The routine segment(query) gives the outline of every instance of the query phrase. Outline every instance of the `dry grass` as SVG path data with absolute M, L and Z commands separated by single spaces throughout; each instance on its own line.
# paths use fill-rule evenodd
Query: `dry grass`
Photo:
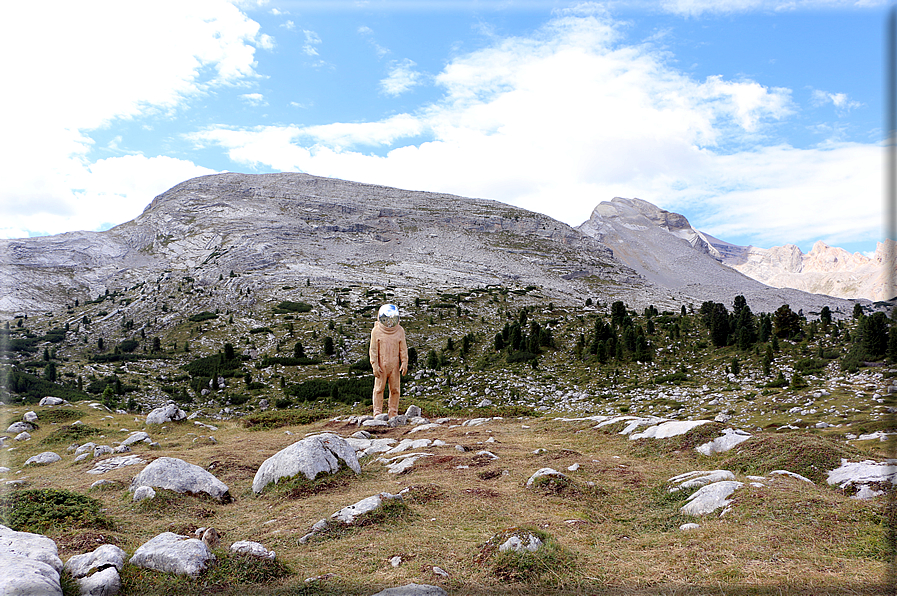
M 162 449 L 151 450 L 141 442 L 133 451 L 147 460 L 162 456 L 177 457 L 208 469 L 229 486 L 234 502 L 221 504 L 209 499 L 166 493 L 154 504 L 133 504 L 126 488 L 140 466 L 127 467 L 98 476 L 85 473 L 93 463 L 73 464 L 64 447 L 41 443 L 63 425 L 45 422 L 29 442 L 2 452 L 11 471 L 6 479 L 25 477 L 29 488 L 65 488 L 100 500 L 113 528 L 50 529 L 64 559 L 93 549 L 101 541 L 114 542 L 130 553 L 161 531 L 189 532 L 201 526 L 213 526 L 221 533 L 223 546 L 238 540 L 256 540 L 275 552 L 292 573 L 285 577 L 268 576 L 266 570 L 239 571 L 235 561 L 204 583 L 133 572 L 127 578 L 128 593 L 371 594 L 383 588 L 412 582 L 442 585 L 450 594 L 865 594 L 882 593 L 887 558 L 883 545 L 884 525 L 878 502 L 856 502 L 832 488 L 779 478 L 760 488 L 746 487 L 737 492 L 732 510 L 722 518 L 712 515 L 696 520 L 678 514 L 683 497 L 666 493 L 666 479 L 685 471 L 722 467 L 726 457 L 699 458 L 690 451 L 670 451 L 590 428 L 588 424 L 539 419 L 507 419 L 476 427 L 457 426 L 413 435 L 445 440 L 449 446 L 424 450 L 435 455 L 421 460 L 410 472 L 395 477 L 372 457 L 364 462 L 362 475 L 331 483 L 321 490 L 269 489 L 257 497 L 250 489 L 255 470 L 268 457 L 307 434 L 325 429 L 346 436 L 357 429 L 329 421 L 250 432 L 236 421 L 215 422 L 217 445 L 192 440 L 210 432 L 186 422 L 148 429 Z M 522 581 L 509 581 L 478 560 L 484 545 L 497 533 L 512 527 L 527 527 L 547 533 L 564 554 L 554 568 Z M 382 491 L 394 493 L 411 486 L 406 516 L 380 524 L 369 524 L 332 538 L 301 546 L 296 542 L 316 521 L 349 504 Z M 127 437 L 120 429 L 144 429 L 132 416 L 119 415 L 104 421 L 105 413 L 84 408 L 83 422 L 103 431 L 102 444 Z M 531 473 L 546 466 L 568 474 L 571 483 L 556 490 L 531 490 L 524 486 Z M 16 474 L 27 457 L 53 447 L 64 460 Z M 90 485 L 101 477 L 121 483 L 117 488 L 88 491 Z M 698 521 L 700 529 L 683 533 L 677 527 L 685 521 Z M 498 461 L 474 455 L 483 448 L 497 454 Z M 240 583 L 239 578 L 266 577 L 264 583 Z M 402 439 L 407 427 L 381 435 Z M 447 579 L 433 573 L 435 565 L 451 574 Z M 388 561 L 398 554 L 404 562 L 395 568 Z M 22 411 L 5 408 L 6 419 Z M 333 574 L 309 584 L 304 579 Z M 581 465 L 574 473 L 566 470 L 574 463 Z

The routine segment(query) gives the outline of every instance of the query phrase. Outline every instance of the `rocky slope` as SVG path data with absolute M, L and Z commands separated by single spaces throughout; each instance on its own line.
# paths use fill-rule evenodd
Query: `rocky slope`
M 863 298 L 877 301 L 892 298 L 894 294 L 887 289 L 888 282 L 884 263 L 888 258 L 888 244 L 879 242 L 875 253 L 871 259 L 859 253 L 852 254 L 841 248 L 828 246 L 821 241 L 816 242 L 810 252 L 805 254 L 796 246 L 791 244 L 764 249 L 751 246 L 743 247 L 730 244 L 705 235 L 720 256 L 721 262 L 754 279 L 774 287 L 787 287 L 845 298 Z M 893 256 L 894 243 L 890 241 L 890 249 Z
M 497 202 L 432 193 L 415 192 L 298 174 L 222 174 L 191 179 L 156 197 L 141 216 L 108 231 L 0 241 L 0 275 L 4 281 L 0 301 L 0 314 L 48 311 L 109 292 L 145 285 L 154 288 L 153 301 L 186 274 L 197 288 L 190 308 L 217 308 L 268 300 L 272 289 L 300 285 L 335 287 L 351 284 L 391 286 L 398 295 L 413 295 L 422 290 L 470 288 L 492 285 L 540 287 L 549 299 L 577 305 L 590 296 L 604 302 L 623 300 L 635 309 L 650 305 L 677 310 L 680 305 L 712 300 L 730 304 L 735 295 L 744 294 L 755 311 L 771 311 L 784 303 L 814 313 L 827 304 L 834 312 L 849 313 L 851 303 L 789 290 L 768 288 L 717 263 L 712 245 L 681 216 L 657 209 L 649 203 L 619 199 L 598 206 L 590 220 L 576 229 L 548 217 Z M 140 300 L 128 307 L 130 316 L 140 316 Z
M 708 236 L 692 228 L 684 216 L 663 210 L 646 201 L 618 197 L 609 202 L 602 202 L 594 209 L 590 219 L 576 229 L 594 238 L 611 249 L 615 257 L 650 281 L 668 291 L 695 297 L 697 304 L 708 299 L 729 305 L 736 294 L 744 295 L 754 310 L 771 312 L 784 303 L 795 308 L 817 313 L 826 303 L 833 309 L 845 309 L 844 302 L 825 296 L 808 294 L 784 287 L 772 288 L 724 265 L 725 259 Z

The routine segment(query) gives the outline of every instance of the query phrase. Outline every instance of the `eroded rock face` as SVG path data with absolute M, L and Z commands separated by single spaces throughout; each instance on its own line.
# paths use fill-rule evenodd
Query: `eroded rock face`
M 169 532 L 164 532 L 139 547 L 129 561 L 131 565 L 163 572 L 195 576 L 203 572 L 215 558 L 214 554 L 201 540 Z
M 139 487 L 144 486 L 166 489 L 180 493 L 207 494 L 220 501 L 228 502 L 231 498 L 228 487 L 213 475 L 199 466 L 172 457 L 161 457 L 146 466 L 134 479 L 131 484 L 131 490 L 135 490 Z
M 46 536 L 25 532 L 18 532 L 0 524 L 0 580 L 0 594 L 28 596 L 32 595 L 63 596 L 59 576 L 63 566 L 55 542 Z
M 284 478 L 291 478 L 301 473 L 309 480 L 313 480 L 321 473 L 336 473 L 343 463 L 357 474 L 361 471 L 354 448 L 344 439 L 335 434 L 325 433 L 303 439 L 287 447 L 269 458 L 262 463 L 253 480 L 252 488 L 254 492 L 259 493 L 270 483 L 275 483 Z

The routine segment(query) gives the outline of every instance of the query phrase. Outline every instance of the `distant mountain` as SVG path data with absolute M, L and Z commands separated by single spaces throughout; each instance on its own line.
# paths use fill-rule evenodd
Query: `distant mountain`
M 636 310 L 652 304 L 661 309 L 675 310 L 710 299 L 730 306 L 736 295 L 744 295 L 754 312 L 771 311 L 785 303 L 812 314 L 827 304 L 833 311 L 848 315 L 854 306 L 846 301 L 788 289 L 772 289 L 720 263 L 710 239 L 691 228 L 684 216 L 664 211 L 644 201 L 620 199 L 598 205 L 590 220 L 576 229 L 546 216 L 498 202 L 411 191 L 292 173 L 258 175 L 221 174 L 191 179 L 156 197 L 138 218 L 104 232 L 80 232 L 26 239 L 0 240 L 0 315 L 48 311 L 126 289 L 140 289 L 141 300 L 127 300 L 108 316 L 110 325 L 136 317 L 165 317 L 163 306 L 192 311 L 244 308 L 273 301 L 287 289 L 301 284 L 337 290 L 348 285 L 385 288 L 400 301 L 424 292 L 469 290 L 489 286 L 536 288 L 546 299 L 568 304 L 581 304 L 590 297 L 606 304 L 620 299 Z M 187 280 L 195 290 L 185 296 L 176 290 Z M 181 303 L 170 303 L 177 294 Z
M 734 245 L 704 234 L 704 236 L 717 251 L 721 262 L 760 282 L 775 287 L 784 287 L 844 298 L 863 298 L 875 301 L 887 300 L 894 297 L 887 295 L 887 284 L 885 263 L 887 259 L 886 244 L 879 242 L 872 259 L 859 253 L 850 253 L 843 249 L 829 246 L 821 241 L 816 242 L 809 253 L 805 254 L 796 246 L 789 244 L 766 249 L 750 246 L 746 247 Z M 891 254 L 895 254 L 893 241 L 889 241 Z

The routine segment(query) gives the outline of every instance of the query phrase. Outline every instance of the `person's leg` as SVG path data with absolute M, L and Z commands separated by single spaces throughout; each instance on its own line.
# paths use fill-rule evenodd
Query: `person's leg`
M 399 401 L 400 397 L 400 373 L 398 369 L 394 369 L 389 372 L 388 378 L 389 384 L 388 413 L 390 418 L 396 416 L 398 412 Z
M 373 403 L 373 415 L 375 416 L 382 413 L 384 387 L 386 382 L 386 375 L 382 373 L 379 377 L 375 377 L 375 379 L 372 397 Z

